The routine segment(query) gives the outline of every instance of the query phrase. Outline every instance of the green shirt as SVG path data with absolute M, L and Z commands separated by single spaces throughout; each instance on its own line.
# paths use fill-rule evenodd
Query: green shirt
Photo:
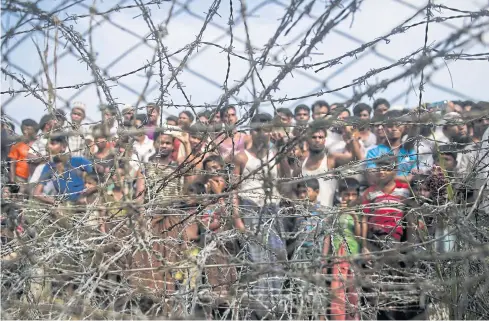
M 357 239 L 355 237 L 355 222 L 353 216 L 349 214 L 340 214 L 337 222 L 337 226 L 332 236 L 333 252 L 336 253 L 342 244 L 346 241 L 347 249 L 347 253 L 352 254 L 358 254 L 360 249 Z

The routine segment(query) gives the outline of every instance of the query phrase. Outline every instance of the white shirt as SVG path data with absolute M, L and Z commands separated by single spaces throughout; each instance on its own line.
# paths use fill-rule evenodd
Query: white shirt
M 154 141 L 145 136 L 144 141 L 141 143 L 137 142 L 139 141 L 134 141 L 134 143 L 133 147 L 138 160 L 144 163 L 148 162 L 149 158 L 155 153 L 154 144 L 153 146 Z

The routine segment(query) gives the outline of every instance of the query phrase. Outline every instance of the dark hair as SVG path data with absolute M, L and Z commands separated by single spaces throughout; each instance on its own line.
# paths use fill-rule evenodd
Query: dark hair
M 199 122 L 196 123 L 191 125 L 188 130 L 190 136 L 203 138 L 206 134 L 208 131 L 208 127 L 205 125 Z
M 158 142 L 160 137 L 165 135 L 171 137 L 173 143 L 174 140 L 174 137 L 170 134 L 167 132 L 162 131 L 158 130 L 156 130 L 154 134 L 153 141 L 154 143 Z
M 344 108 L 346 107 L 344 103 L 334 102 L 336 103 L 331 104 L 330 107 L 336 105 L 336 108 L 334 109 L 340 108 Z
M 434 150 L 433 153 L 433 159 L 438 161 L 439 155 L 448 155 L 452 157 L 456 162 L 457 158 L 457 145 L 447 144 L 445 145 L 438 146 L 438 150 Z
M 253 116 L 253 118 L 251 120 L 251 124 L 262 124 L 271 123 L 273 122 L 273 118 L 270 114 L 266 113 L 260 113 Z
M 319 100 L 313 103 L 312 108 L 311 107 L 313 114 L 314 112 L 314 110 L 319 107 L 327 107 L 329 112 L 330 105 L 325 101 L 323 100 Z
M 353 114 L 356 116 L 360 117 L 360 115 L 363 111 L 367 111 L 370 116 L 372 109 L 369 105 L 368 105 L 364 103 L 358 103 L 353 109 Z
M 144 124 L 142 125 L 146 124 L 147 120 L 147 115 L 145 114 L 136 114 L 134 119 L 137 120 L 141 121 Z
M 35 121 L 31 119 L 24 119 L 21 124 L 22 127 L 32 127 L 37 131 L 39 127 L 38 123 Z
M 68 143 L 68 136 L 65 134 L 67 133 L 59 132 L 53 132 L 49 138 L 50 142 L 51 141 L 57 142 L 63 145 L 67 145 Z
M 398 110 L 389 110 L 391 111 L 387 111 L 384 116 L 385 116 L 385 121 L 388 123 L 393 123 L 402 121 L 401 117 L 402 118 L 404 119 L 405 114 L 402 111 Z
M 338 188 L 338 192 L 340 193 L 344 191 L 353 189 L 359 192 L 360 188 L 360 183 L 356 179 L 349 177 L 348 177 L 339 181 Z
M 348 108 L 344 107 L 339 107 L 335 108 L 332 112 L 332 114 L 333 118 L 337 118 L 340 114 L 344 112 L 348 112 L 349 116 L 351 116 L 351 113 Z
M 297 115 L 298 111 L 303 110 L 308 111 L 306 112 L 310 113 L 310 109 L 307 105 L 303 104 L 302 104 L 295 107 L 294 112 L 295 115 L 296 113 Z
M 189 185 L 187 189 L 187 193 L 189 194 L 196 195 L 201 195 L 206 194 L 206 188 L 204 183 L 200 181 L 195 181 Z
M 180 114 L 184 114 L 187 115 L 187 116 L 190 120 L 192 123 L 194 120 L 195 119 L 193 114 L 189 111 L 185 110 L 185 111 L 180 112 Z
M 204 111 L 202 111 L 197 114 L 197 115 L 198 118 L 203 117 L 207 117 L 205 118 L 210 119 L 211 113 L 210 115 L 210 111 L 206 110 Z
M 328 122 L 324 119 L 317 119 L 315 120 L 309 124 L 308 130 L 308 134 L 310 135 L 318 131 L 322 131 L 327 135 Z
M 288 117 L 291 118 L 293 117 L 293 113 L 289 110 L 291 109 L 285 108 L 278 108 L 275 113 L 275 115 L 278 115 L 278 113 L 282 113 Z
M 172 116 L 168 116 L 166 119 L 167 123 L 169 121 L 175 121 L 173 122 L 178 123 L 178 117 L 171 115 Z
M 236 107 L 233 105 L 228 105 L 220 109 L 219 114 L 220 114 L 220 118 L 222 119 L 224 118 L 226 113 L 229 109 L 233 109 L 236 113 Z
M 202 167 L 205 169 L 208 163 L 213 162 L 219 163 L 223 168 L 225 165 L 225 163 L 223 159 L 220 155 L 211 155 L 207 157 L 206 157 L 203 161 Z
M 306 188 L 308 187 L 316 191 L 320 191 L 320 187 L 318 179 L 314 178 L 310 178 L 305 181 L 301 182 L 298 183 L 296 189 L 297 187 L 297 190 L 301 188 Z
M 154 109 L 158 111 L 159 113 L 160 111 L 160 106 L 159 106 L 154 103 L 149 103 L 149 105 L 148 103 L 146 107 L 147 111 L 149 109 Z
M 380 105 L 384 105 L 388 107 L 386 108 L 390 108 L 390 104 L 387 100 L 383 98 L 378 98 L 380 99 L 376 99 L 373 104 L 373 110 L 376 110 Z

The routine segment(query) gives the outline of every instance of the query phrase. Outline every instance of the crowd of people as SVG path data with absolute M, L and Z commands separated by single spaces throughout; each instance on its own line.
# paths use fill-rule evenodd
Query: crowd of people
M 136 300 L 144 313 L 170 313 L 172 298 L 182 293 L 200 293 L 205 289 L 212 299 L 221 298 L 224 305 L 246 292 L 250 302 L 247 311 L 257 318 L 276 318 L 282 308 L 277 308 L 287 292 L 294 302 L 306 295 L 309 283 L 323 290 L 305 301 L 310 308 L 306 314 L 318 319 L 358 319 L 371 298 L 364 295 L 372 285 L 359 283 L 354 275 L 379 268 L 376 253 L 397 253 L 382 261 L 395 269 L 417 263 L 401 258 L 408 253 L 432 246 L 436 252 L 456 251 L 460 236 L 449 232 L 456 223 L 451 215 L 425 209 L 452 203 L 462 205 L 473 202 L 486 172 L 489 118 L 489 102 L 451 101 L 436 109 L 427 105 L 416 109 L 392 108 L 386 99 L 376 99 L 372 106 L 362 102 L 350 108 L 341 103 L 314 102 L 311 107 L 301 104 L 292 109 L 278 108 L 273 114 L 247 111 L 240 119 L 238 106 L 230 105 L 197 113 L 189 109 L 163 120 L 160 105 L 149 104 L 143 108 L 102 106 L 102 122 L 85 125 L 86 106 L 79 102 L 73 103 L 69 116 L 61 110 L 53 110 L 38 121 L 26 119 L 21 122 L 21 136 L 16 136 L 13 123 L 2 119 L 2 243 L 4 248 L 31 225 L 39 236 L 49 227 L 55 238 L 75 227 L 96 236 L 95 250 L 89 266 L 111 266 L 103 271 L 93 270 L 98 278 L 126 284 L 133 289 L 143 287 L 154 295 L 142 303 L 126 293 L 117 309 L 122 310 Z M 63 282 L 53 282 L 52 287 L 68 296 L 80 293 L 82 286 L 71 279 L 67 274 Z M 100 305 L 106 304 L 110 286 L 97 289 Z M 19 216 L 13 222 L 7 213 L 14 209 Z M 40 211 L 49 212 L 49 216 L 40 216 Z M 312 276 L 325 275 L 313 282 Z

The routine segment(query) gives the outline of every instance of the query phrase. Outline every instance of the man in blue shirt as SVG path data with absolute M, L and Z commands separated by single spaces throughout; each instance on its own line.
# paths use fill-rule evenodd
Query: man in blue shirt
M 83 178 L 84 172 L 90 173 L 94 170 L 90 161 L 82 157 L 73 157 L 65 153 L 68 145 L 67 137 L 56 133 L 49 141 L 47 147 L 50 153 L 51 161 L 44 166 L 39 183 L 36 187 L 33 194 L 37 200 L 50 204 L 55 204 L 55 198 L 47 195 L 44 189 L 51 181 L 54 186 L 57 195 L 62 197 L 62 199 L 71 202 L 77 202 L 79 199 L 84 189 L 84 180 Z
M 367 161 L 367 168 L 370 169 L 376 168 L 376 160 L 382 156 L 388 154 L 397 156 L 397 166 L 398 170 L 396 179 L 404 181 L 410 181 L 412 177 L 411 172 L 416 166 L 417 158 L 416 152 L 411 144 L 402 142 L 403 137 L 407 131 L 407 125 L 402 123 L 406 118 L 400 111 L 395 110 L 386 112 L 385 117 L 386 123 L 384 127 L 386 135 L 386 139 L 385 143 L 375 146 L 368 150 L 366 157 Z

